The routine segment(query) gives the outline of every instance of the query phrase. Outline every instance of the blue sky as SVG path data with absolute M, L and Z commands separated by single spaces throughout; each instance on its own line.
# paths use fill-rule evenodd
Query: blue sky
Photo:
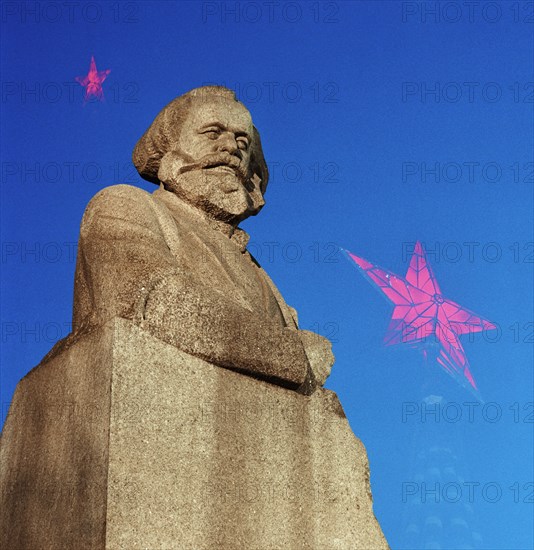
M 154 185 L 141 181 L 131 166 L 132 147 L 160 109 L 177 95 L 204 83 L 219 83 L 235 89 L 259 128 L 271 174 L 265 210 L 242 226 L 251 234 L 251 250 L 300 315 L 301 326 L 332 337 L 337 360 L 327 386 L 338 393 L 354 432 L 362 439 L 369 453 L 375 512 L 393 549 L 406 547 L 407 486 L 423 501 L 414 451 L 451 435 L 460 478 L 475 488 L 472 500 L 463 495 L 458 503 L 440 502 L 439 514 L 466 514 L 465 504 L 471 505 L 469 528 L 482 534 L 482 548 L 517 550 L 532 547 L 533 435 L 533 180 L 533 42 L 532 3 L 524 2 L 363 2 L 260 2 L 79 2 L 69 9 L 61 2 L 3 2 L 1 17 L 2 110 L 1 241 L 2 249 L 0 398 L 3 421 L 17 381 L 40 361 L 56 340 L 68 333 L 71 318 L 75 249 L 83 209 L 99 188 L 126 182 L 153 191 Z M 423 240 L 444 295 L 500 325 L 500 332 L 462 340 L 486 403 L 468 415 L 471 398 L 436 368 L 424 369 L 417 351 L 381 346 L 391 309 L 338 251 L 340 246 L 404 276 L 414 241 Z M 105 102 L 83 104 L 82 89 L 73 79 L 86 73 L 93 54 L 99 70 L 112 69 L 104 85 Z M 435 394 L 444 396 L 463 414 L 458 422 L 447 421 L 453 408 L 439 410 L 440 423 L 421 415 L 424 375 Z M 495 500 L 491 490 L 503 493 Z

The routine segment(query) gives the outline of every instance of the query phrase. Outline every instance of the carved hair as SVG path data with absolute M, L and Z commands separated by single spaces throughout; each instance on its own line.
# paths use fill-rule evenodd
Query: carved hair
M 203 86 L 192 90 L 176 98 L 163 108 L 137 143 L 132 156 L 134 165 L 142 178 L 154 183 L 160 183 L 157 176 L 161 159 L 169 151 L 177 148 L 178 140 L 184 120 L 196 101 L 203 101 L 207 98 L 214 97 L 221 97 L 237 101 L 234 91 L 222 86 Z M 263 195 L 266 189 L 269 175 L 267 166 L 264 158 L 259 133 L 254 126 L 251 146 L 250 169 L 252 174 L 257 174 L 261 180 L 261 190 Z

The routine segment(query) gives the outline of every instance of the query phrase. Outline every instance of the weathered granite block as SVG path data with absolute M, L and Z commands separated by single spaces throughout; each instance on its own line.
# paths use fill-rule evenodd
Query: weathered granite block
M 212 365 L 166 344 L 127 320 L 116 318 L 32 370 L 17 387 L 0 442 L 0 547 L 12 550 L 106 549 L 283 550 L 384 549 L 389 548 L 373 513 L 366 451 L 352 432 L 335 393 L 320 388 L 311 397 Z

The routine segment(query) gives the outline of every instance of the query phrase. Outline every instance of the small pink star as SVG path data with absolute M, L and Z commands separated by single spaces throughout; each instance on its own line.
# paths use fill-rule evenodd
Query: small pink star
M 89 73 L 85 76 L 78 76 L 74 79 L 86 89 L 84 99 L 84 103 L 94 98 L 103 101 L 104 97 L 102 86 L 102 84 L 110 72 L 110 69 L 102 71 L 97 71 L 94 55 L 91 58 Z

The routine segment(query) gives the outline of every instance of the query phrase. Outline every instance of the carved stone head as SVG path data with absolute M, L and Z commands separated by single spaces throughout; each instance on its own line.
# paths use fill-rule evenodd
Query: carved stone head
M 268 169 L 264 159 L 259 135 L 245 106 L 237 100 L 233 91 L 220 86 L 207 86 L 194 89 L 170 102 L 158 115 L 136 145 L 133 154 L 133 162 L 143 179 L 156 183 L 162 182 L 166 189 L 218 220 L 236 224 L 249 216 L 257 214 L 265 203 L 263 197 L 268 183 Z

